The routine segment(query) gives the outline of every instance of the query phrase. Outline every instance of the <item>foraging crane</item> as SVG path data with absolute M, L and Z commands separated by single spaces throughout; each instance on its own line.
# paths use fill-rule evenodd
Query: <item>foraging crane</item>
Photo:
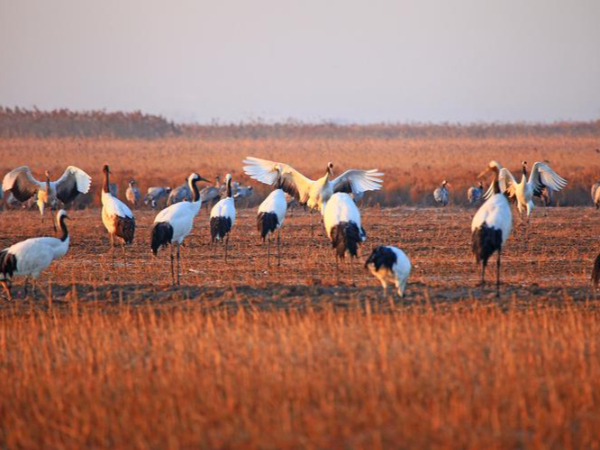
M 486 170 L 479 175 L 479 179 L 490 171 L 494 172 L 494 178 L 491 187 L 493 193 L 479 209 L 473 219 L 471 228 L 472 232 L 472 250 L 478 264 L 482 263 L 482 276 L 481 287 L 483 292 L 485 281 L 485 271 L 488 260 L 494 252 L 498 252 L 497 263 L 497 295 L 500 296 L 500 274 L 501 256 L 502 248 L 506 242 L 510 234 L 512 227 L 512 215 L 510 206 L 506 197 L 500 189 L 499 176 L 500 171 L 498 162 L 491 161 Z
M 244 172 L 252 178 L 266 184 L 271 185 L 275 183 L 279 173 L 282 179 L 282 189 L 287 193 L 296 197 L 301 204 L 306 204 L 309 208 L 323 211 L 324 205 L 334 193 L 339 192 L 352 193 L 356 195 L 369 190 L 379 190 L 383 181 L 379 178 L 384 175 L 376 170 L 349 170 L 333 180 L 333 164 L 329 162 L 324 176 L 317 180 L 311 180 L 286 164 L 266 160 L 252 157 L 248 157 L 244 162 Z
M 506 193 L 509 199 L 516 199 L 517 205 L 520 216 L 526 209 L 528 222 L 534 205 L 533 200 L 533 196 L 540 196 L 544 188 L 548 188 L 554 191 L 559 191 L 567 185 L 567 180 L 561 177 L 549 166 L 543 162 L 535 162 L 532 168 L 532 171 L 527 180 L 527 161 L 522 161 L 522 176 L 521 180 L 518 184 L 509 169 L 503 168 L 499 168 L 499 186 L 502 192 Z M 486 192 L 486 198 L 490 198 L 491 188 Z
M 144 199 L 144 203 L 147 207 L 149 203 L 153 210 L 164 200 L 165 205 L 171 191 L 171 187 L 150 187 L 147 189 L 147 193 Z
M 210 215 L 211 240 L 213 244 L 216 241 L 224 241 L 225 245 L 225 261 L 227 261 L 229 235 L 234 225 L 236 216 L 236 211 L 233 197 L 232 196 L 232 179 L 230 174 L 227 174 L 225 179 L 226 187 L 226 197 L 220 200 L 212 209 Z
M 171 249 L 171 265 L 172 285 L 175 285 L 173 247 L 173 243 L 177 243 L 177 285 L 180 285 L 180 246 L 192 230 L 194 219 L 200 210 L 202 203 L 199 191 L 197 185 L 198 181 L 208 181 L 196 173 L 192 173 L 188 178 L 188 183 L 192 196 L 192 202 L 182 202 L 171 205 L 159 212 L 154 221 L 154 225 L 151 232 L 151 247 L 153 255 L 157 257 L 158 249 L 170 245 Z
M 69 233 L 65 222 L 68 218 L 66 211 L 61 209 L 57 214 L 56 221 L 59 225 L 60 229 L 60 233 L 59 237 L 43 237 L 27 239 L 11 246 L 0 251 L 0 273 L 4 277 L 0 282 L 7 294 L 9 300 L 12 300 L 11 285 L 11 279 L 15 276 L 26 276 L 25 293 L 27 293 L 27 284 L 29 276 L 33 277 L 34 283 L 34 296 L 35 294 L 35 283 L 41 272 L 45 270 L 53 261 L 62 257 L 67 253 L 69 246 Z
M 260 205 L 258 209 L 257 222 L 257 228 L 263 240 L 263 244 L 267 239 L 267 255 L 268 265 L 270 265 L 270 254 L 271 234 L 277 232 L 278 265 L 281 265 L 280 240 L 280 230 L 287 211 L 287 203 L 283 189 L 281 187 L 281 178 L 279 175 L 275 183 L 275 188 Z
M 361 218 L 359 210 L 351 196 L 346 193 L 334 193 L 325 204 L 323 212 L 324 223 L 327 235 L 331 242 L 336 254 L 336 268 L 340 269 L 337 261 L 344 258 L 347 251 L 351 258 L 358 258 L 358 245 L 366 239 L 366 233 L 364 229 L 361 225 Z
M 133 205 L 137 207 L 139 201 L 140 195 L 140 194 L 139 190 L 137 186 L 137 182 L 133 179 L 129 180 L 129 185 L 126 191 L 126 199 Z
M 10 192 L 19 202 L 25 202 L 37 193 L 37 204 L 41 215 L 44 215 L 45 206 L 55 204 L 56 200 L 60 200 L 63 204 L 67 205 L 73 201 L 79 194 L 85 194 L 89 191 L 92 178 L 82 170 L 74 166 L 69 166 L 58 180 L 54 181 L 50 181 L 49 172 L 45 171 L 45 181 L 39 181 L 34 178 L 28 166 L 22 166 L 14 169 L 5 176 L 2 183 L 2 187 L 5 192 Z
M 395 285 L 397 292 L 400 297 L 404 296 L 406 285 L 411 269 L 411 264 L 409 259 L 405 253 L 397 247 L 391 246 L 377 246 L 372 252 L 365 264 L 365 268 L 368 268 L 373 275 L 381 282 L 383 289 L 383 295 L 387 297 L 387 288 L 388 284 Z
M 600 209 L 600 181 L 595 183 L 594 183 L 591 188 L 591 196 L 593 204 L 596 206 L 596 209 Z
M 101 197 L 102 205 L 102 221 L 110 236 L 111 250 L 114 246 L 116 238 L 120 240 L 124 252 L 124 245 L 133 243 L 135 231 L 135 220 L 132 212 L 124 203 L 110 193 L 110 185 L 109 178 L 110 170 L 108 165 L 104 165 L 103 170 L 104 176 L 104 180 Z
M 468 189 L 467 196 L 469 204 L 474 204 L 480 202 L 483 197 L 484 190 L 482 182 L 479 182 L 477 187 L 471 187 Z
M 449 192 L 447 186 L 448 182 L 444 179 L 441 185 L 441 186 L 435 189 L 433 195 L 436 202 L 441 204 L 444 207 L 448 205 L 449 199 Z

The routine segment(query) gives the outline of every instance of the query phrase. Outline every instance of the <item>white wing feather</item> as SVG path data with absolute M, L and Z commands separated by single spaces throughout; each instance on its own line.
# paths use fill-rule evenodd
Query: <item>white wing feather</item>
M 543 162 L 535 162 L 532 169 L 530 180 L 532 180 L 536 189 L 541 189 L 544 185 L 555 191 L 561 191 L 567 184 L 567 180 L 558 175 L 550 166 Z
M 334 192 L 346 191 L 351 190 L 352 193 L 359 194 L 368 191 L 377 190 L 381 189 L 382 183 L 381 177 L 385 174 L 377 171 L 377 169 L 367 170 L 359 170 L 353 169 L 347 171 L 332 181 Z
M 306 203 L 309 197 L 310 192 L 310 188 L 314 181 L 306 177 L 287 164 L 280 163 L 253 157 L 249 157 L 242 162 L 246 164 L 243 168 L 244 172 L 252 178 L 265 184 L 274 185 L 277 179 L 278 170 L 281 174 L 284 191 L 290 194 L 298 197 L 301 202 Z
M 85 194 L 89 192 L 90 187 L 92 179 L 87 173 L 77 167 L 73 166 L 68 166 L 62 176 L 54 183 L 56 186 L 57 190 L 59 190 L 63 184 L 70 184 L 74 181 L 76 184 L 78 192 L 82 194 Z
M 503 168 L 499 170 L 498 182 L 501 193 L 507 193 L 511 198 L 516 194 L 516 187 L 517 183 L 514 177 L 510 171 L 506 168 Z M 487 200 L 491 198 L 494 194 L 493 189 L 493 183 L 491 183 L 485 193 L 484 198 Z

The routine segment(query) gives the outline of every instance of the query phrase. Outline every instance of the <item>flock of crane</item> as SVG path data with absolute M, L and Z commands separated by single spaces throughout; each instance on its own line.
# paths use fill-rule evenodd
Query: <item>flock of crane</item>
M 321 213 L 325 230 L 335 252 L 336 264 L 348 254 L 352 258 L 358 258 L 358 249 L 367 236 L 361 224 L 361 214 L 355 202 L 366 192 L 381 189 L 383 173 L 373 170 L 349 170 L 335 178 L 333 172 L 333 165 L 329 162 L 324 176 L 313 181 L 287 164 L 249 157 L 244 162 L 243 171 L 251 178 L 274 188 L 257 210 L 257 229 L 268 248 L 269 264 L 271 240 L 276 234 L 278 265 L 281 261 L 280 233 L 286 214 L 290 197 Z M 527 163 L 522 163 L 523 174 L 520 182 L 504 167 L 492 160 L 479 179 L 491 172 L 494 179 L 485 193 L 482 183 L 469 189 L 468 196 L 472 203 L 484 201 L 472 220 L 472 250 L 481 270 L 481 288 L 485 287 L 485 270 L 490 257 L 497 252 L 496 292 L 500 293 L 500 270 L 502 249 L 511 233 L 513 218 L 509 201 L 515 201 L 520 214 L 526 212 L 528 220 L 533 207 L 533 197 L 559 191 L 568 183 L 545 162 L 535 162 L 529 175 Z M 219 199 L 210 211 L 210 229 L 212 242 L 223 242 L 224 257 L 227 262 L 229 237 L 237 219 L 232 176 L 227 174 L 222 189 L 218 177 L 216 186 L 199 190 L 198 183 L 210 181 L 193 172 L 186 179 L 187 194 L 182 194 L 181 201 L 170 203 L 156 215 L 150 237 L 150 248 L 156 257 L 160 248 L 170 248 L 171 282 L 180 285 L 180 247 L 193 228 L 194 221 L 209 193 L 211 199 Z M 26 276 L 25 292 L 30 276 L 34 281 L 53 261 L 65 255 L 69 247 L 68 213 L 62 208 L 56 216 L 57 236 L 32 238 L 15 244 L 0 251 L 0 282 L 11 300 L 11 281 L 14 276 Z M 43 182 L 36 180 L 28 167 L 22 166 L 6 174 L 2 184 L 3 190 L 22 202 L 34 197 L 43 216 L 45 206 L 59 201 L 66 205 L 90 189 L 91 177 L 78 167 L 69 166 L 59 180 L 51 181 L 48 172 Z M 102 204 L 102 221 L 109 235 L 112 249 L 117 242 L 124 246 L 133 242 L 136 228 L 135 218 L 131 209 L 118 198 L 110 181 L 110 168 L 107 164 L 103 167 Z M 392 245 L 375 247 L 364 265 L 380 281 L 385 295 L 388 285 L 394 286 L 399 296 L 403 297 L 411 268 L 410 260 L 402 250 Z M 448 184 L 445 180 L 434 192 L 434 199 L 445 207 L 449 200 Z M 132 203 L 139 202 L 139 190 L 132 179 L 125 197 Z M 594 276 L 600 280 L 600 254 L 595 265 Z M 596 195 L 600 206 L 600 183 L 591 194 Z

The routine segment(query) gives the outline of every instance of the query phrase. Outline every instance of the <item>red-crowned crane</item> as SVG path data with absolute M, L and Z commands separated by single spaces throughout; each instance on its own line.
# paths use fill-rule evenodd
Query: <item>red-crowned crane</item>
M 258 209 L 257 222 L 257 228 L 263 241 L 267 240 L 267 257 L 268 265 L 270 265 L 270 253 L 271 235 L 277 232 L 278 265 L 281 265 L 280 238 L 280 230 L 287 212 L 287 203 L 284 192 L 281 187 L 281 178 L 279 175 L 275 183 L 275 188 L 260 205 Z
M 110 170 L 108 165 L 103 165 L 104 180 L 101 197 L 102 205 L 102 221 L 110 236 L 111 250 L 115 243 L 115 238 L 120 239 L 124 252 L 124 245 L 133 243 L 135 231 L 135 220 L 132 212 L 124 203 L 110 193 L 110 185 L 109 178 Z
M 265 184 L 273 185 L 279 176 L 281 180 L 281 187 L 283 191 L 296 197 L 301 204 L 305 204 L 310 208 L 322 211 L 324 205 L 334 193 L 339 192 L 352 193 L 356 195 L 366 191 L 377 190 L 381 188 L 383 174 L 375 170 L 349 170 L 333 180 L 333 164 L 329 162 L 324 176 L 317 180 L 312 180 L 306 177 L 287 164 L 280 163 L 252 157 L 248 157 L 245 162 L 244 171 L 248 176 Z
M 471 228 L 472 232 L 472 250 L 478 264 L 481 263 L 482 267 L 482 272 L 481 287 L 483 292 L 485 281 L 485 271 L 488 260 L 494 252 L 498 252 L 497 263 L 497 295 L 500 296 L 500 274 L 501 256 L 502 248 L 506 242 L 510 234 L 512 227 L 512 215 L 510 206 L 504 193 L 502 193 L 498 180 L 499 172 L 499 165 L 496 161 L 491 161 L 487 169 L 478 176 L 482 177 L 490 171 L 494 172 L 494 179 L 491 185 L 492 194 L 478 210 L 473 219 Z
M 323 212 L 323 216 L 326 232 L 335 251 L 336 257 L 336 268 L 339 270 L 338 261 L 344 258 L 347 251 L 352 259 L 358 257 L 358 247 L 366 238 L 366 233 L 361 224 L 361 218 L 360 213 L 354 201 L 350 195 L 346 193 L 334 193 L 325 204 Z
M 196 173 L 192 173 L 188 178 L 188 184 L 192 194 L 192 201 L 176 203 L 169 206 L 158 213 L 154 221 L 154 225 L 151 232 L 151 247 L 153 255 L 157 256 L 158 250 L 161 246 L 165 247 L 169 245 L 171 249 L 170 259 L 171 265 L 172 284 L 175 285 L 173 243 L 177 243 L 177 285 L 180 285 L 180 246 L 192 230 L 194 220 L 201 208 L 202 203 L 199 191 L 197 185 L 198 181 L 208 181 Z
M 226 197 L 215 204 L 211 211 L 210 218 L 211 240 L 214 244 L 215 241 L 224 241 L 225 245 L 225 261 L 227 261 L 229 235 L 234 225 L 236 216 L 236 210 L 234 200 L 232 196 L 232 178 L 230 174 L 227 174 L 225 179 L 226 187 Z
M 0 282 L 8 296 L 9 300 L 12 300 L 11 285 L 10 287 L 12 277 L 17 276 L 27 276 L 25 284 L 25 293 L 27 293 L 27 282 L 30 276 L 34 279 L 34 296 L 35 294 L 35 281 L 39 276 L 53 261 L 62 257 L 66 254 L 69 248 L 69 233 L 65 221 L 69 218 L 65 210 L 60 210 L 57 214 L 56 222 L 60 225 L 60 233 L 59 237 L 47 237 L 31 238 L 13 245 L 0 251 L 0 273 L 3 277 Z
M 411 269 L 411 264 L 409 259 L 405 253 L 397 247 L 391 246 L 379 246 L 374 249 L 364 265 L 382 284 L 384 296 L 387 296 L 387 288 L 388 284 L 394 285 L 399 296 L 403 297 L 405 293 L 406 285 Z
M 50 177 L 48 171 L 45 172 L 45 177 L 44 181 L 40 181 L 36 180 L 28 166 L 22 166 L 14 169 L 5 176 L 2 183 L 2 189 L 13 194 L 14 198 L 21 202 L 25 202 L 31 198 L 37 193 L 37 204 L 41 215 L 44 216 L 45 205 L 54 205 L 57 200 L 66 205 L 70 203 L 80 194 L 85 194 L 89 191 L 91 183 L 91 177 L 84 171 L 74 166 L 69 166 L 58 180 L 54 181 L 50 181 Z

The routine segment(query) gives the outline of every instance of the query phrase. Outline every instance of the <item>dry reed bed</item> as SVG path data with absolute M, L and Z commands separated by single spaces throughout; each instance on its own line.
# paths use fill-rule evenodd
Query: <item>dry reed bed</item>
M 493 158 L 515 171 L 519 171 L 521 161 L 548 160 L 559 173 L 569 179 L 569 187 L 558 199 L 563 204 L 585 204 L 589 202 L 588 194 L 589 186 L 600 176 L 600 142 L 598 138 L 565 136 L 551 137 L 522 137 L 503 138 L 341 139 L 238 139 L 208 140 L 177 138 L 148 140 L 88 139 L 0 139 L 0 173 L 4 173 L 19 165 L 28 164 L 38 175 L 48 168 L 56 176 L 60 175 L 67 164 L 78 165 L 99 181 L 103 163 L 109 163 L 115 175 L 113 181 L 118 182 L 122 197 L 129 178 L 135 177 L 143 190 L 151 185 L 180 185 L 191 171 L 195 170 L 208 177 L 229 172 L 244 182 L 249 182 L 242 174 L 242 159 L 249 155 L 288 162 L 311 177 L 321 176 L 328 161 L 334 161 L 338 173 L 349 168 L 378 168 L 386 173 L 384 192 L 373 196 L 372 201 L 387 205 L 410 204 L 421 205 L 431 202 L 430 193 L 444 178 L 451 182 L 454 202 L 464 203 L 467 187 L 476 184 L 476 176 Z M 95 182 L 93 199 L 97 203 L 100 184 Z M 263 194 L 266 188 L 254 184 Z
M 541 447 L 592 448 L 597 444 L 600 416 L 600 313 L 596 307 L 568 302 L 559 306 L 516 307 L 511 303 L 464 302 L 437 309 L 427 306 L 379 312 L 376 304 L 370 309 L 308 311 L 232 312 L 177 308 L 165 311 L 153 307 L 32 312 L 29 316 L 0 312 L 0 375 L 4 388 L 0 400 L 0 444 L 9 448 L 172 448 L 183 447 L 226 448 L 355 447 L 361 448 L 406 447 Z

